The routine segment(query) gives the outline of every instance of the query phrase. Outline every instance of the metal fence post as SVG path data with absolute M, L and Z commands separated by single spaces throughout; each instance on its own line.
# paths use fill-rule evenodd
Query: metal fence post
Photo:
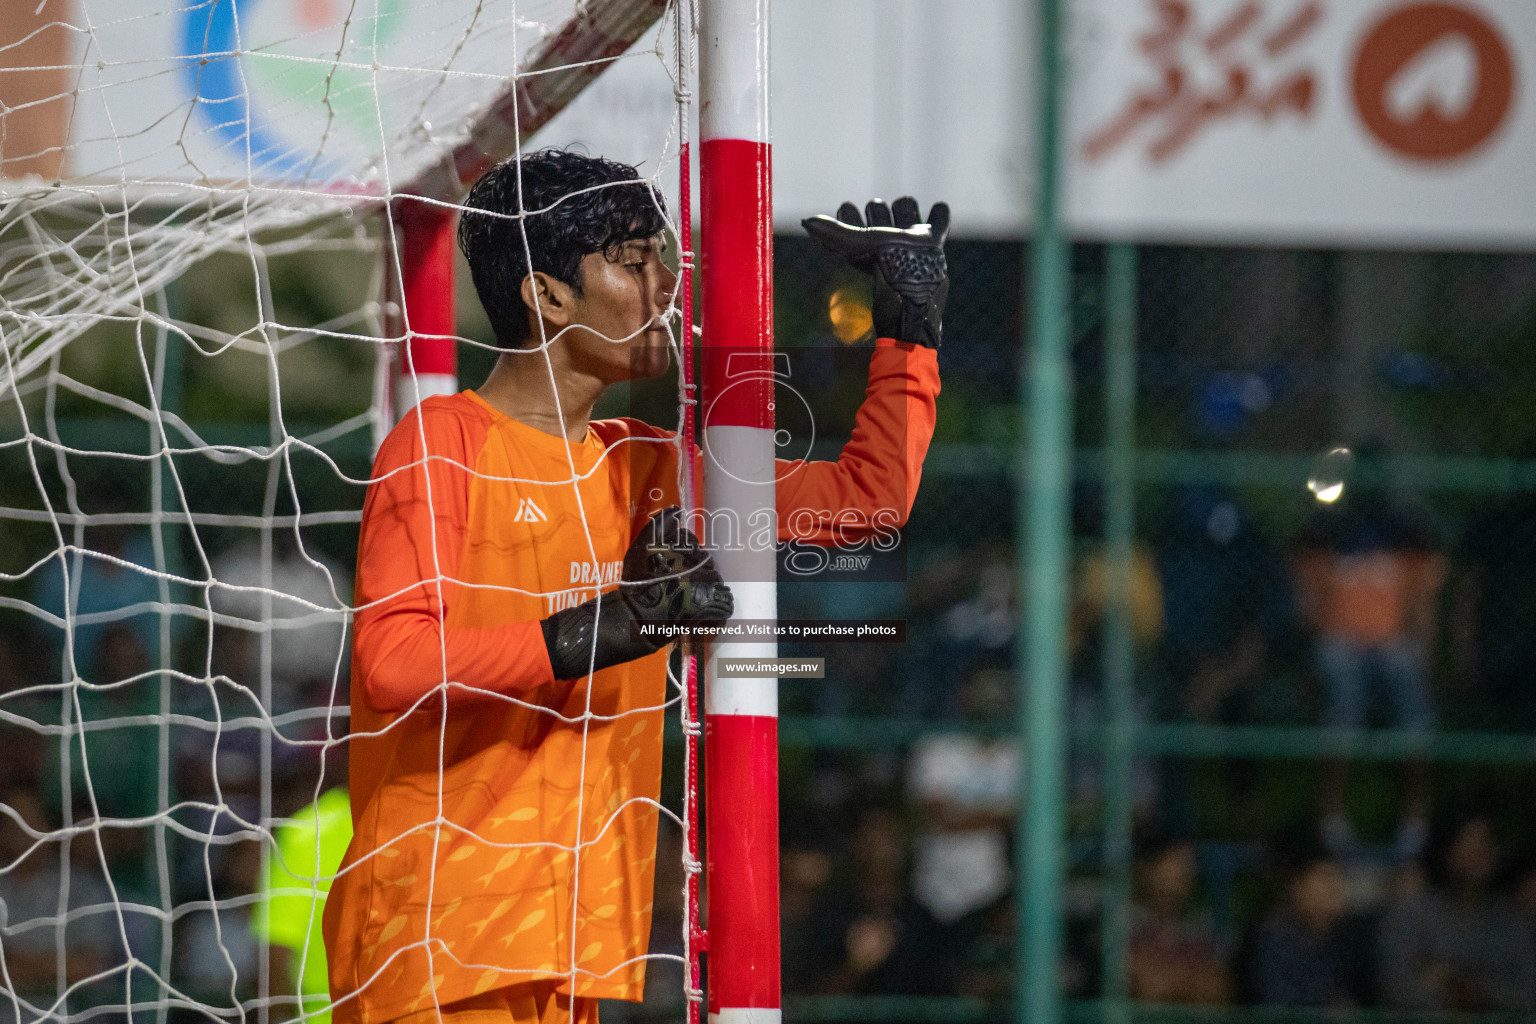
M 1107 1024 L 1122 1024 L 1129 1020 L 1129 912 L 1131 889 L 1135 720 L 1134 699 L 1135 656 L 1130 601 L 1135 523 L 1135 429 L 1137 301 L 1137 249 L 1133 243 L 1115 243 L 1107 246 L 1105 280 L 1105 512 L 1104 535 L 1108 571 L 1104 642 L 1103 679 L 1106 715 L 1106 743 L 1103 756 L 1105 889 L 1103 910 L 1102 993 Z
M 1028 430 L 1020 435 L 1017 457 L 1019 575 L 1024 583 L 1017 656 L 1020 689 L 1019 730 L 1028 750 L 1026 796 L 1016 846 L 1019 867 L 1016 1020 L 1030 1024 L 1059 1024 L 1063 1014 L 1058 972 L 1061 952 L 1061 888 L 1064 874 L 1066 721 L 1066 623 L 1070 581 L 1070 510 L 1072 399 L 1069 357 L 1068 250 L 1058 219 L 1061 0 L 1039 0 L 1039 79 L 1035 221 L 1029 282 L 1030 308 L 1027 328 L 1031 342 L 1027 371 L 1020 375 L 1020 404 L 1028 410 Z

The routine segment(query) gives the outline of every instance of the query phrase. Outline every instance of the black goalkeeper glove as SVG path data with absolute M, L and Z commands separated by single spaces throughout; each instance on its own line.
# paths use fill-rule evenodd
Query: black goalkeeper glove
M 892 208 L 877 198 L 866 205 L 867 227 L 853 203 L 843 202 L 835 219 L 821 214 L 801 221 L 808 233 L 830 251 L 840 254 L 859 270 L 874 276 L 872 317 L 876 336 L 937 348 L 942 338 L 942 313 L 948 289 L 947 267 L 943 249 L 951 215 L 946 202 L 935 202 L 925 223 L 916 200 L 909 196 L 898 199 Z
M 734 607 L 732 593 L 693 533 L 683 525 L 681 510 L 673 505 L 655 514 L 628 549 L 624 559 L 620 588 L 544 619 L 541 624 L 555 679 L 582 679 L 590 672 L 650 655 L 672 641 L 671 631 L 642 636 L 631 628 L 637 624 L 663 622 L 722 622 L 729 619 Z

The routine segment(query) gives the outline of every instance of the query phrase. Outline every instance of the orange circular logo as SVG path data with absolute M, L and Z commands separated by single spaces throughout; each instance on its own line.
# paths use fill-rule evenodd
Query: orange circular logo
M 1426 161 L 1444 161 L 1464 156 L 1488 140 L 1507 118 L 1514 96 L 1515 68 L 1509 48 L 1489 20 L 1461 3 L 1424 2 L 1399 5 L 1380 18 L 1361 43 L 1354 61 L 1352 84 L 1356 109 L 1372 136 L 1401 156 Z

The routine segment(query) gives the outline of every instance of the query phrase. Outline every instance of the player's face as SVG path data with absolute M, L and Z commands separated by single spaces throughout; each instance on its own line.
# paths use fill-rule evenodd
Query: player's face
M 670 363 L 669 334 L 664 317 L 671 303 L 677 278 L 662 260 L 663 239 L 659 236 L 625 243 L 614 253 L 587 254 L 580 266 L 581 294 L 572 296 L 569 338 L 571 355 L 583 367 L 608 380 L 644 379 L 664 374 Z

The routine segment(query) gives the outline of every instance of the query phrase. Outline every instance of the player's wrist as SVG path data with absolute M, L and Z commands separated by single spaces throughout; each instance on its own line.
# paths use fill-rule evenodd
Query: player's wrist
M 942 314 L 948 288 L 947 265 L 942 246 L 935 243 L 910 243 L 903 241 L 884 246 L 877 253 L 875 267 L 874 299 L 872 312 L 876 334 L 913 344 L 936 349 L 942 340 Z
M 627 550 L 620 588 L 548 617 L 541 624 L 555 679 L 583 678 L 589 672 L 634 660 L 659 651 L 679 633 L 678 623 L 726 621 L 733 610 L 732 594 L 697 539 L 683 524 L 681 512 L 675 505 L 655 514 Z
M 571 608 L 560 611 L 540 622 L 555 679 L 581 679 L 590 673 L 653 654 L 669 641 L 665 636 L 649 637 L 636 627 L 639 621 L 632 608 L 619 592 L 613 591 Z

